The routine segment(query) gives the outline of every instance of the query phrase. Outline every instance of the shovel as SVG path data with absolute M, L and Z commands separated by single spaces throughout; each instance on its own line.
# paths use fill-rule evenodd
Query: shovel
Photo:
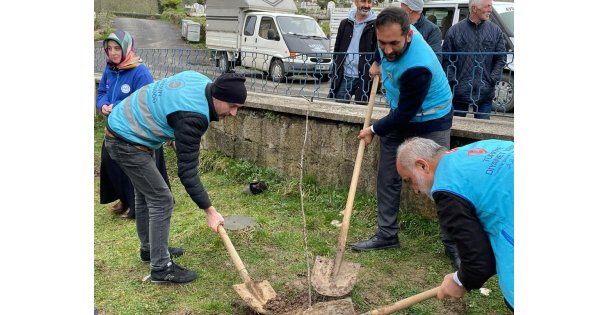
M 266 314 L 269 312 L 263 308 L 268 301 L 276 297 L 276 293 L 267 280 L 259 281 L 253 281 L 250 277 L 244 265 L 235 249 L 224 228 L 223 225 L 218 225 L 218 231 L 224 244 L 244 283 L 233 285 L 233 289 L 237 292 L 244 301 L 257 312 L 262 314 Z
M 312 277 L 312 284 L 315 290 L 320 294 L 334 297 L 343 296 L 351 291 L 356 281 L 360 264 L 355 263 L 343 262 L 343 258 L 352 210 L 365 146 L 365 141 L 361 139 L 359 145 L 350 187 L 341 228 L 338 245 L 336 251 L 336 256 L 334 260 L 326 257 L 318 256 L 315 259 Z M 363 128 L 368 128 L 370 121 L 378 84 L 379 76 L 375 76 L 373 81 L 370 98 L 368 103 L 366 115 Z
M 315 305 L 303 312 L 303 315 L 324 315 L 328 314 L 335 315 L 356 315 L 350 298 L 337 300 L 315 304 Z M 384 315 L 393 313 L 404 309 L 433 297 L 436 297 L 439 287 L 431 289 L 391 304 L 362 314 L 360 315 Z
M 360 315 L 381 315 L 390 314 L 395 312 L 409 307 L 413 305 L 437 296 L 437 294 L 439 287 L 434 288 L 401 300 L 389 305 L 365 313 Z

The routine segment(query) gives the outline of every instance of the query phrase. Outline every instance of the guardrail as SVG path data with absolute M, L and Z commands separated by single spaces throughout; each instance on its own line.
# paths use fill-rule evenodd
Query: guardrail
M 231 58 L 231 55 L 238 56 L 235 52 L 222 52 L 205 49 L 154 49 L 142 48 L 136 50 L 136 54 L 141 57 L 155 79 L 160 79 L 187 70 L 193 70 L 204 74 L 213 79 L 229 68 L 246 75 L 248 91 L 279 95 L 305 97 L 312 100 L 317 99 L 331 100 L 335 101 L 335 97 L 329 97 L 330 89 L 335 88 L 337 67 L 345 67 L 347 63 L 336 65 L 331 60 L 341 54 L 344 55 L 344 60 L 349 60 L 349 55 L 344 53 L 296 54 L 282 59 L 262 53 L 241 52 L 239 58 Z M 514 83 L 513 62 L 514 52 L 507 53 L 437 53 L 441 55 L 450 56 L 449 71 L 458 71 L 457 67 L 459 58 L 475 58 L 474 67 L 469 70 L 474 72 L 469 81 L 456 83 L 472 86 L 479 86 L 475 81 L 484 73 L 483 61 L 496 55 L 504 55 L 507 61 L 502 80 L 496 83 L 494 101 L 491 116 L 501 116 L 512 119 L 514 115 L 508 113 L 513 107 Z M 102 48 L 96 47 L 94 51 L 94 72 L 102 73 L 106 66 L 106 57 Z M 376 97 L 375 106 L 388 107 L 382 87 Z M 479 94 L 471 93 L 469 114 L 475 113 Z M 363 97 L 360 102 L 350 101 L 355 104 L 366 104 L 371 84 L 362 88 Z M 366 70 L 371 66 L 372 55 L 368 53 L 362 53 L 357 56 L 363 58 Z

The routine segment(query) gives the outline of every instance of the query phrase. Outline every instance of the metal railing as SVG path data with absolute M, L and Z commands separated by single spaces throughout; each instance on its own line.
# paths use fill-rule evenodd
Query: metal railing
M 241 52 L 240 57 L 234 52 L 222 52 L 205 49 L 143 49 L 136 49 L 136 54 L 141 57 L 156 80 L 164 78 L 186 70 L 197 71 L 213 79 L 229 69 L 246 75 L 248 91 L 279 95 L 305 97 L 312 100 L 317 99 L 336 101 L 335 94 L 330 95 L 330 90 L 338 91 L 336 73 L 348 73 L 349 62 L 357 62 L 358 58 L 362 58 L 365 70 L 368 71 L 373 61 L 372 54 L 368 53 L 353 55 L 342 53 L 297 54 L 283 59 L 262 53 Z M 458 82 L 452 87 L 453 91 L 461 84 L 477 89 L 481 83 L 477 82 L 484 74 L 484 60 L 501 54 L 507 61 L 503 73 L 503 79 L 495 84 L 495 96 L 491 116 L 503 116 L 512 118 L 513 114 L 507 113 L 513 109 L 513 53 L 438 53 L 439 57 L 450 58 L 448 73 L 452 72 L 459 73 L 457 67 L 461 58 L 474 58 L 473 67 L 466 70 L 473 73 L 466 82 Z M 102 73 L 106 66 L 106 57 L 102 48 L 95 47 L 94 72 Z M 366 105 L 370 94 L 371 82 L 361 88 L 359 101 L 353 100 L 354 96 L 347 92 L 346 97 L 351 103 Z M 388 107 L 382 86 L 376 95 L 375 106 Z M 476 112 L 479 95 L 471 91 L 469 115 Z M 339 65 L 331 60 L 343 60 Z

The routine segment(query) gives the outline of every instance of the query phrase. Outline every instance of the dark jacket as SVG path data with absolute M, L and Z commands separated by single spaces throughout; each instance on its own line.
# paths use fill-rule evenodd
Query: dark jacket
M 198 165 L 200 144 L 202 136 L 207 130 L 209 126 L 207 119 L 202 114 L 188 111 L 177 111 L 167 116 L 167 122 L 174 130 L 179 179 L 192 199 L 201 209 L 206 209 L 212 205 L 208 195 L 202 183 L 198 174 Z M 211 89 L 212 84 L 208 84 L 205 90 L 205 94 L 209 107 L 209 122 L 218 121 L 219 119 L 213 104 Z
M 441 31 L 437 25 L 427 19 L 425 16 L 421 15 L 417 22 L 413 24 L 416 28 L 421 34 L 426 42 L 427 42 L 434 52 L 441 52 L 441 42 L 442 40 L 441 35 Z
M 347 51 L 353 34 L 354 22 L 348 18 L 344 18 L 341 22 L 339 26 L 334 47 L 333 61 L 330 76 L 331 80 L 328 98 L 335 98 L 335 95 L 339 88 L 343 79 L 344 73 L 344 63 Z M 355 100 L 360 101 L 362 100 L 363 95 L 370 95 L 371 83 L 371 79 L 369 75 L 369 69 L 373 62 L 373 54 L 377 49 L 377 40 L 375 28 L 375 19 L 366 23 L 361 36 L 359 48 L 360 55 L 358 65 L 359 74 L 362 80 L 361 85 L 366 91 L 359 89 L 355 92 Z
M 171 113 L 166 116 L 167 123 L 173 130 L 176 149 L 176 155 L 178 172 L 178 176 L 186 191 L 199 208 L 206 209 L 212 205 L 211 201 L 201 181 L 198 171 L 199 155 L 201 138 L 207 130 L 211 122 L 218 121 L 219 118 L 213 105 L 213 99 L 211 88 L 213 83 L 209 83 L 206 87 L 204 93 L 209 112 L 209 118 L 198 112 L 179 110 Z M 144 146 L 140 143 L 134 142 L 128 139 L 122 134 L 116 130 L 117 126 L 112 127 L 112 121 L 110 120 L 107 126 L 109 132 L 122 141 L 137 146 Z M 127 115 L 121 115 L 122 112 L 112 111 L 111 117 L 118 114 L 120 116 L 114 116 L 116 120 L 121 119 L 126 120 Z M 166 95 L 161 93 L 157 93 L 154 95 Z M 148 99 L 144 95 L 143 99 Z
M 494 55 L 456 55 L 445 54 L 442 60 L 442 65 L 450 83 L 454 96 L 453 101 L 468 102 L 472 100 L 483 102 L 493 100 L 496 82 L 500 80 L 503 69 L 506 63 L 506 55 L 502 54 Z M 442 48 L 443 53 L 454 52 L 506 52 L 504 35 L 499 26 L 492 22 L 482 21 L 478 26 L 467 18 L 450 27 L 446 35 Z
M 446 230 L 452 240 L 456 243 L 462 263 L 458 273 L 458 278 L 467 290 L 479 289 L 492 276 L 496 274 L 496 263 L 491 243 L 477 216 L 475 207 L 471 203 L 457 195 L 448 192 L 440 191 L 432 194 L 437 208 L 439 222 Z

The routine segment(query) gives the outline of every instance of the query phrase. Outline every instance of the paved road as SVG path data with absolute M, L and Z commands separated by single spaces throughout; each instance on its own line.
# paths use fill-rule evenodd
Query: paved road
M 193 48 L 181 36 L 181 29 L 177 26 L 161 20 L 153 20 L 132 18 L 120 17 L 115 17 L 113 24 L 113 28 L 117 30 L 124 30 L 128 32 L 134 37 L 134 43 L 136 48 L 183 48 Z M 101 41 L 95 42 L 95 47 L 101 47 Z
M 120 17 L 116 17 L 113 26 L 115 29 L 126 30 L 134 37 L 136 48 L 192 48 L 181 36 L 181 29 L 177 26 L 161 20 L 153 20 L 130 18 Z

